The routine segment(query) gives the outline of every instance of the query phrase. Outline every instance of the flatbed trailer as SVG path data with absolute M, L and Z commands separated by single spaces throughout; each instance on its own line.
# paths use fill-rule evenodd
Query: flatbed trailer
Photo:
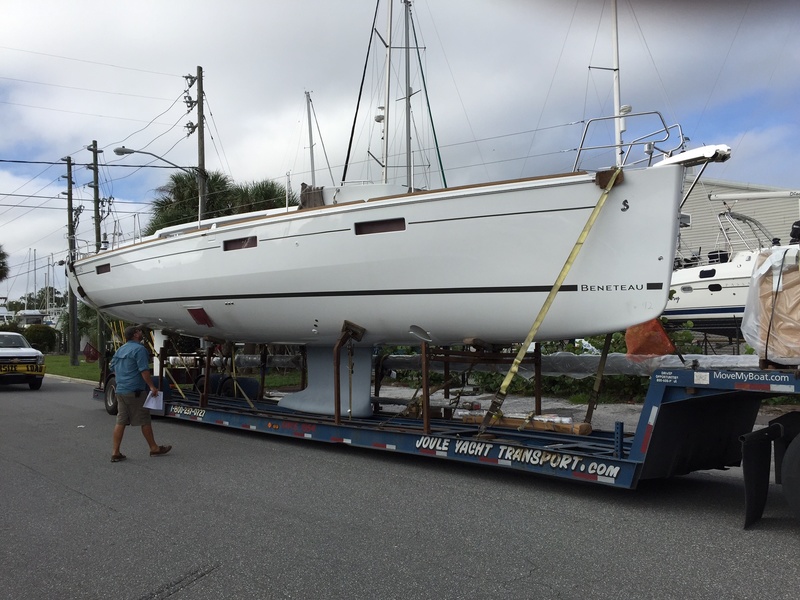
M 611 432 L 592 428 L 588 423 L 566 424 L 535 419 L 533 412 L 525 419 L 496 418 L 485 422 L 481 411 L 456 411 L 453 406 L 431 406 L 428 390 L 430 364 L 440 358 L 446 374 L 451 362 L 467 361 L 472 353 L 422 353 L 422 392 L 416 412 L 387 410 L 393 400 L 380 397 L 380 367 L 375 367 L 375 389 L 370 416 L 349 416 L 346 400 L 334 391 L 348 388 L 335 378 L 331 393 L 336 409 L 330 415 L 287 408 L 263 393 L 267 356 L 260 357 L 261 378 L 230 376 L 211 374 L 207 385 L 203 373 L 211 373 L 210 352 L 196 361 L 191 386 L 180 385 L 168 368 L 170 352 L 162 347 L 159 356 L 159 384 L 164 393 L 163 409 L 153 413 L 168 418 L 281 436 L 482 465 L 634 490 L 640 481 L 685 475 L 695 471 L 742 466 L 745 492 L 745 528 L 760 520 L 767 500 L 774 447 L 776 484 L 781 484 L 791 509 L 800 518 L 800 411 L 792 411 L 770 421 L 767 427 L 753 430 L 763 399 L 779 396 L 800 396 L 800 370 L 749 368 L 700 368 L 698 363 L 678 368 L 660 368 L 653 371 L 636 428 L 628 432 L 623 422 L 616 422 Z M 116 414 L 115 384 L 111 373 L 95 391 L 95 398 L 105 400 L 107 411 Z M 471 362 L 507 362 L 508 356 L 485 353 Z M 296 366 L 303 360 L 289 360 Z
M 430 406 L 427 395 L 423 392 L 421 416 L 413 417 L 381 409 L 382 398 L 374 397 L 374 415 L 351 419 L 344 411 L 328 416 L 283 408 L 263 395 L 261 387 L 241 386 L 241 394 L 220 395 L 162 385 L 164 396 L 163 417 L 274 435 L 468 463 L 635 490 L 640 481 L 678 476 L 697 471 L 742 466 L 745 491 L 745 528 L 761 519 L 769 486 L 773 445 L 775 449 L 775 481 L 780 484 L 793 511 L 800 517 L 800 410 L 773 419 L 767 427 L 753 431 L 762 400 L 769 397 L 800 395 L 800 373 L 786 370 L 686 369 L 661 369 L 653 372 L 637 426 L 628 432 L 622 422 L 616 422 L 612 431 L 603 431 L 575 426 L 499 419 L 482 428 L 480 419 L 454 418 L 452 411 Z M 108 398 L 110 387 L 98 389 L 97 396 Z

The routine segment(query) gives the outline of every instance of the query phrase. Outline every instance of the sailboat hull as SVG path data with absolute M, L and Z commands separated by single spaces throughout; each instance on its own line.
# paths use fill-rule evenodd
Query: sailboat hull
M 672 292 L 663 315 L 667 320 L 677 323 L 692 322 L 692 329 L 700 332 L 724 335 L 732 338 L 740 336 L 740 326 L 745 312 L 745 308 L 754 268 L 760 250 L 739 251 L 727 262 L 686 268 L 675 271 L 673 275 L 670 288 Z
M 452 344 L 475 338 L 491 343 L 519 342 L 525 338 L 603 191 L 591 173 L 573 174 L 378 198 L 277 215 L 217 223 L 154 236 L 138 243 L 79 259 L 70 267 L 70 283 L 84 301 L 115 317 L 161 329 L 168 328 L 190 335 L 242 341 L 332 346 L 337 341 L 346 319 L 366 329 L 360 345 L 419 343 L 411 329 L 438 344 Z M 661 315 L 666 303 L 677 236 L 677 214 L 683 180 L 682 166 L 624 171 L 624 180 L 613 188 L 541 326 L 536 339 L 565 339 L 619 330 Z
M 743 316 L 754 264 L 758 252 L 739 252 L 730 262 L 686 268 L 675 271 L 671 284 L 672 295 L 662 316 L 673 322 L 684 322 L 691 321 L 695 330 L 704 332 L 735 336 Z

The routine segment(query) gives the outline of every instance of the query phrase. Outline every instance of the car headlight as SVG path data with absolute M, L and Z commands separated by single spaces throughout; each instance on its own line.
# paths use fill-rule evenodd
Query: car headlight
M 45 358 L 43 354 L 39 354 L 37 357 L 37 364 L 42 365 L 40 364 L 44 364 L 45 360 Z

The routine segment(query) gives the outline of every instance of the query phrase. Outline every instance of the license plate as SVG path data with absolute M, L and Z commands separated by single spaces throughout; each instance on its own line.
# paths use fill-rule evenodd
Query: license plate
M 0 373 L 10 373 L 33 374 L 45 374 L 45 366 L 36 364 L 0 364 Z

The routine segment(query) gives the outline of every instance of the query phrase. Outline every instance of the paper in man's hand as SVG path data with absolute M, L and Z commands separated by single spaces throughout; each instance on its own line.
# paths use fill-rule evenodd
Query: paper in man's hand
M 144 404 L 144 408 L 159 411 L 163 410 L 163 392 L 159 392 L 156 394 L 149 392 Z

